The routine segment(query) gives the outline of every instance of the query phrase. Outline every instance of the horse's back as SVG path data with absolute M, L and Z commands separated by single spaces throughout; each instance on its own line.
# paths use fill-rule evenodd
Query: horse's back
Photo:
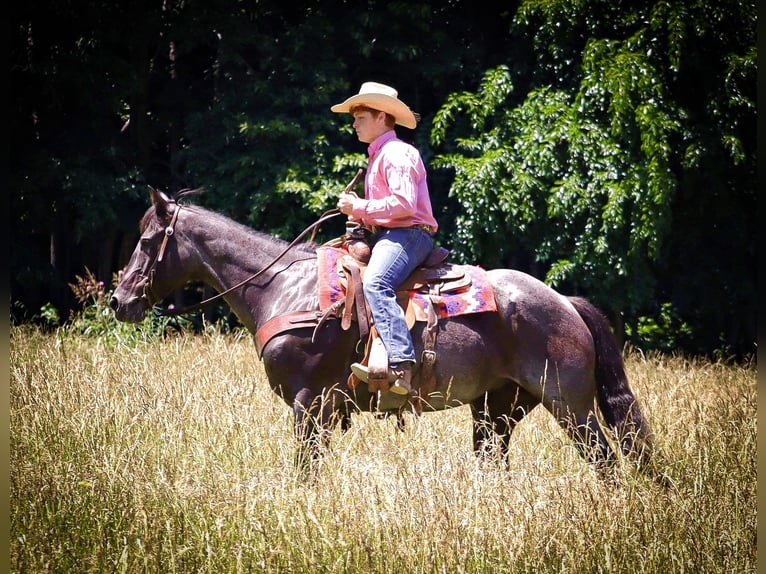
M 488 271 L 489 277 L 494 289 L 499 311 L 507 313 L 521 313 L 528 316 L 531 321 L 536 317 L 543 317 L 547 319 L 553 319 L 570 320 L 575 317 L 579 318 L 579 314 L 568 299 L 540 280 L 530 275 L 520 271 L 509 269 L 495 269 Z

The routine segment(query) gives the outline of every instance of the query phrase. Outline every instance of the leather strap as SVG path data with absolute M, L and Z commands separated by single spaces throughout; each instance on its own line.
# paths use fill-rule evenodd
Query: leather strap
M 165 233 L 156 262 L 162 262 L 164 255 L 169 239 L 169 238 L 173 236 L 175 232 L 174 228 L 180 212 L 182 206 L 177 204 L 169 224 L 166 228 Z
M 341 326 L 343 330 L 347 330 L 350 328 L 353 312 L 353 308 L 355 304 L 355 293 L 357 289 L 357 281 L 353 273 L 347 279 L 346 293 L 344 310 L 342 315 Z M 361 284 L 358 285 L 360 292 L 361 290 Z
M 419 382 L 419 391 L 417 399 L 414 406 L 418 415 L 422 413 L 422 404 L 436 387 L 436 382 L 434 369 L 437 358 L 435 348 L 438 329 L 438 317 L 435 310 L 437 302 L 431 297 L 427 310 L 427 321 L 426 326 L 423 332 L 423 338 L 424 348 L 421 355 L 421 363 L 420 370 L 418 374 Z
M 298 311 L 287 314 L 274 317 L 262 325 L 257 331 L 255 337 L 255 343 L 259 358 L 262 358 L 263 349 L 268 342 L 276 335 L 285 331 L 305 327 L 315 327 L 323 313 L 316 311 Z
M 368 364 L 372 345 L 372 342 L 377 335 L 377 330 L 373 324 L 370 329 L 369 337 L 366 342 L 365 351 L 364 355 L 361 361 L 361 364 L 366 365 Z M 354 390 L 361 381 L 352 371 L 348 378 L 348 384 L 350 389 Z
M 360 336 L 360 340 L 365 340 L 369 332 L 369 327 L 366 302 L 363 290 L 359 265 L 353 265 L 351 268 L 352 279 L 355 287 L 354 298 L 354 304 L 356 308 L 357 320 L 359 326 Z

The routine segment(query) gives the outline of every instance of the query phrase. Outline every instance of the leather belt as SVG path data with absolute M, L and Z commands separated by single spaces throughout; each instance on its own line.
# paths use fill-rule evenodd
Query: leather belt
M 420 229 L 424 231 L 433 236 L 435 233 L 433 227 L 427 224 L 415 224 L 415 225 L 400 227 L 390 227 L 374 226 L 370 226 L 370 231 L 374 234 L 381 232 L 388 229 Z

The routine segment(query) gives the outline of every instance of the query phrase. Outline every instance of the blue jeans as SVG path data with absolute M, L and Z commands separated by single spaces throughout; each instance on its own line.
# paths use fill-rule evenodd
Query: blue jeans
M 410 274 L 414 270 L 423 263 L 433 249 L 433 239 L 425 230 L 415 228 L 405 229 L 386 229 L 374 236 L 370 260 L 365 271 L 363 286 L 365 296 L 370 307 L 375 326 L 386 348 L 391 366 L 398 367 L 400 363 L 407 361 L 415 362 L 415 351 L 411 335 L 407 327 L 404 312 L 396 300 L 396 290 Z

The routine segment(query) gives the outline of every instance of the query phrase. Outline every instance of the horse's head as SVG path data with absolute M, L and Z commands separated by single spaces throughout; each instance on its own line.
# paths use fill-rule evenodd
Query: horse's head
M 187 258 L 180 243 L 181 234 L 177 229 L 180 217 L 181 205 L 163 193 L 150 187 L 151 205 L 140 222 L 140 239 L 134 250 L 130 260 L 110 301 L 110 305 L 114 311 L 117 318 L 122 321 L 135 322 L 141 321 L 150 308 L 187 281 L 189 271 L 183 269 Z

